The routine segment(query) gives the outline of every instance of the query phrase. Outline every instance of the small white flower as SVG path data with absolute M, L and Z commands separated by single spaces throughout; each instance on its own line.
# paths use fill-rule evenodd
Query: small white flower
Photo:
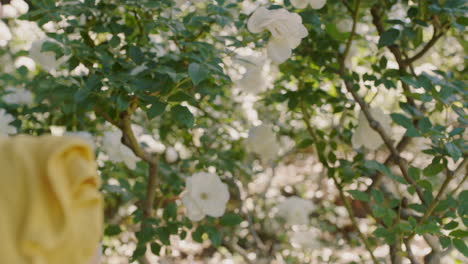
M 282 63 L 290 57 L 292 53 L 292 49 L 296 48 L 300 43 L 302 38 L 306 37 L 308 34 L 307 30 L 302 23 L 302 19 L 298 14 L 289 12 L 285 9 L 281 9 L 269 10 L 264 7 L 259 7 L 252 15 L 249 19 L 247 25 L 250 32 L 255 33 L 259 33 L 267 29 L 272 35 L 267 46 L 268 54 L 272 60 L 278 63 Z
M 25 1 L 21 0 L 11 0 L 9 4 L 3 6 L 3 17 L 8 18 L 15 18 L 19 16 L 28 12 L 29 8 L 29 6 Z
M 291 242 L 293 246 L 294 247 L 306 249 L 317 249 L 321 247 L 321 243 L 320 242 L 317 238 L 319 236 L 319 232 L 316 231 L 318 230 L 310 230 L 308 231 L 296 231 L 291 234 L 290 237 Z
M 257 154 L 266 161 L 274 159 L 277 155 L 280 147 L 277 141 L 276 136 L 272 129 L 271 125 L 262 124 L 262 125 L 254 127 L 250 129 L 248 138 L 247 139 L 248 149 L 253 152 Z
M 2 97 L 2 99 L 5 103 L 10 104 L 25 105 L 29 105 L 33 103 L 33 94 L 29 91 L 24 88 L 21 88 L 9 87 L 6 89 L 7 93 L 7 94 Z
M 315 206 L 311 201 L 300 198 L 296 196 L 292 196 L 283 201 L 278 207 L 279 211 L 278 210 L 278 215 L 286 220 L 288 224 L 293 225 L 304 225 L 308 224 L 309 220 L 309 214 L 314 210 Z
M 336 25 L 337 30 L 343 33 L 351 32 L 352 30 L 353 21 L 350 19 L 343 19 L 339 21 L 338 21 Z
M 313 9 L 320 9 L 325 5 L 327 0 L 291 0 L 291 3 L 294 7 L 299 8 L 306 8 L 309 3 Z
M 14 117 L 6 112 L 4 109 L 0 109 L 0 136 L 5 136 L 15 134 L 17 133 L 17 128 L 9 124 L 14 121 Z
M 66 136 L 70 136 L 79 138 L 89 144 L 91 149 L 94 150 L 96 146 L 94 140 L 94 138 L 92 134 L 86 131 L 76 131 L 72 132 L 65 132 L 64 135 Z
M 25 56 L 21 56 L 16 58 L 14 64 L 15 68 L 19 68 L 23 66 L 27 68 L 29 72 L 30 71 L 34 71 L 36 68 L 36 63 L 30 58 Z
M 353 135 L 352 140 L 352 144 L 354 148 L 358 148 L 362 146 L 372 151 L 373 151 L 380 147 L 384 142 L 380 135 L 375 130 L 371 128 L 363 112 L 361 111 L 358 118 L 358 125 Z M 389 115 L 385 114 L 382 109 L 376 107 L 369 109 L 371 115 L 382 127 L 388 133 L 386 134 L 391 134 L 391 123 L 392 121 Z
M 47 71 L 50 71 L 55 69 L 66 61 L 69 58 L 67 56 L 63 56 L 57 59 L 55 53 L 50 51 L 42 52 L 42 47 L 45 42 L 56 42 L 55 40 L 51 39 L 44 39 L 36 41 L 33 42 L 29 51 L 30 57 L 38 64 Z
M 102 147 L 109 157 L 109 160 L 116 162 L 123 162 L 128 168 L 132 169 L 136 169 L 136 164 L 139 160 L 139 158 L 135 156 L 131 149 L 121 143 L 122 133 L 119 129 L 114 131 L 108 131 L 104 132 L 102 143 Z
M 173 163 L 177 161 L 178 157 L 178 153 L 175 148 L 171 147 L 168 147 L 165 152 L 165 156 L 166 162 L 171 163 Z
M 12 35 L 10 30 L 8 26 L 1 20 L 0 21 L 0 46 L 6 46 L 9 40 L 10 41 L 12 39 Z
M 198 221 L 202 219 L 207 215 L 214 217 L 219 217 L 223 215 L 225 211 L 227 202 L 228 202 L 230 197 L 227 185 L 221 181 L 217 174 L 201 172 L 202 173 L 197 173 L 186 179 L 186 192 L 182 199 L 183 204 L 187 209 L 187 215 L 190 220 L 194 221 Z

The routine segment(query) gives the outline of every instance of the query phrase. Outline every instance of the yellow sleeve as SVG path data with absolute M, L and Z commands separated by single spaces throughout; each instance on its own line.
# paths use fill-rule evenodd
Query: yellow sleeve
M 95 251 L 101 236 L 103 219 L 102 198 L 98 190 L 100 184 L 96 166 L 92 152 L 86 143 L 74 138 L 46 136 L 39 137 L 19 136 L 14 138 L 0 140 L 0 209 L 0 263 L 37 264 L 80 264 L 87 263 Z

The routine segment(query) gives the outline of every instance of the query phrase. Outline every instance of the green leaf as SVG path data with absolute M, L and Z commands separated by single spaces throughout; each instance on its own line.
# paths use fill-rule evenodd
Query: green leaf
M 393 244 L 395 241 L 395 234 L 387 229 L 386 229 L 382 227 L 378 227 L 373 233 L 376 237 L 380 237 L 385 239 L 385 241 L 389 244 Z
M 468 248 L 463 240 L 459 239 L 453 239 L 453 244 L 457 250 L 461 252 L 465 257 L 468 257 Z
M 214 247 L 218 247 L 221 245 L 222 239 L 221 233 L 216 228 L 212 227 L 207 227 L 207 230 L 208 236 L 211 242 Z
M 202 237 L 205 231 L 205 227 L 203 226 L 198 226 L 194 232 L 192 234 L 192 239 L 197 242 L 200 243 L 204 242 Z
M 144 62 L 144 55 L 138 47 L 134 46 L 130 46 L 129 49 L 129 55 L 132 60 L 133 61 L 137 64 L 140 64 Z
M 175 202 L 171 202 L 164 208 L 163 217 L 165 220 L 174 219 L 176 218 L 177 214 L 177 204 Z
M 384 202 L 384 198 L 383 194 L 380 190 L 374 189 L 372 189 L 371 192 L 372 198 L 373 196 L 374 201 L 380 204 Z
M 442 248 L 446 248 L 451 245 L 451 240 L 450 238 L 445 236 L 441 236 L 440 238 L 439 236 L 440 245 L 441 243 Z
M 134 252 L 133 253 L 132 257 L 132 261 L 136 261 L 137 260 L 141 257 L 146 253 L 146 245 L 144 244 L 138 244 Z
M 468 237 L 468 232 L 467 230 L 463 230 L 457 229 L 459 230 L 455 230 L 451 232 L 450 233 L 449 235 L 453 237 L 462 238 Z
M 408 170 L 409 177 L 416 181 L 420 179 L 420 169 L 412 166 L 410 166 Z
M 195 85 L 197 85 L 202 81 L 207 78 L 208 72 L 207 68 L 197 63 L 190 63 L 188 68 L 188 72 L 190 77 Z
M 235 226 L 240 224 L 243 220 L 238 214 L 232 213 L 225 213 L 220 219 L 220 224 L 224 226 Z
M 160 255 L 161 245 L 155 242 L 152 242 L 151 245 L 151 252 L 156 255 L 158 256 Z
M 392 113 L 391 116 L 392 120 L 396 123 L 406 128 L 414 127 L 412 121 L 407 117 L 401 114 L 397 113 Z
M 455 162 L 458 161 L 463 154 L 461 150 L 452 142 L 448 142 L 444 144 L 445 149 L 446 149 L 449 154 L 453 159 Z
M 105 230 L 105 232 L 104 232 L 106 236 L 114 236 L 120 234 L 122 231 L 119 225 L 108 225 Z
M 297 148 L 301 149 L 306 148 L 312 145 L 313 144 L 313 140 L 309 138 L 302 140 L 297 146 Z
M 377 170 L 386 175 L 390 178 L 394 180 L 403 184 L 407 184 L 406 180 L 400 176 L 395 175 L 391 172 L 389 168 L 382 164 L 376 161 L 372 160 L 366 160 L 364 164 L 365 166 L 366 167 L 370 169 Z
M 188 108 L 184 106 L 180 105 L 176 105 L 171 108 L 171 114 L 173 119 L 184 126 L 190 128 L 194 125 L 194 117 Z
M 147 115 L 150 120 L 160 115 L 164 112 L 167 105 L 167 104 L 160 101 L 156 101 L 151 103 L 151 106 L 146 112 Z
M 426 176 L 431 177 L 429 176 L 434 176 L 441 172 L 442 172 L 445 167 L 443 164 L 437 162 L 433 162 L 425 168 L 424 167 L 423 174 Z
M 369 202 L 370 200 L 369 195 L 367 193 L 357 190 L 348 190 L 350 191 L 346 191 L 351 194 L 354 199 L 366 202 Z
M 394 28 L 390 28 L 390 29 L 382 33 L 378 43 L 379 48 L 390 45 L 394 44 L 395 42 L 398 38 L 400 34 L 400 32 L 398 29 Z
M 163 227 L 160 227 L 155 230 L 155 233 L 159 240 L 165 245 L 170 245 L 170 239 L 169 241 L 170 232 L 168 232 L 167 228 Z

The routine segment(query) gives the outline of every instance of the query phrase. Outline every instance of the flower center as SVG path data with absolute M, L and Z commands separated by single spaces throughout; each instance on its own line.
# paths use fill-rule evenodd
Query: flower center
M 208 198 L 208 194 L 204 192 L 203 191 L 200 195 L 200 198 L 203 200 L 207 200 Z

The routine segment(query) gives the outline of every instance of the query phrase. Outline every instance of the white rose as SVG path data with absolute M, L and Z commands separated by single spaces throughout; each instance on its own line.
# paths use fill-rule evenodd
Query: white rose
M 363 112 L 361 111 L 358 118 L 358 125 L 352 137 L 352 144 L 354 148 L 358 148 L 362 146 L 372 151 L 373 151 L 380 147 L 384 142 L 380 135 L 375 130 L 371 128 Z M 389 134 L 391 133 L 391 123 L 392 121 L 389 115 L 385 114 L 382 109 L 376 107 L 374 108 L 370 108 L 370 113 L 374 120 L 380 123 L 383 129 Z
M 17 128 L 9 124 L 11 123 L 15 120 L 13 116 L 7 113 L 6 110 L 2 109 L 0 109 L 0 136 L 5 136 L 15 134 L 17 133 Z
M 283 201 L 278 207 L 279 211 L 278 210 L 278 215 L 286 220 L 288 224 L 293 225 L 303 225 L 308 224 L 309 220 L 309 214 L 314 210 L 315 206 L 311 201 L 300 198 L 296 196 L 292 196 Z
M 294 247 L 306 249 L 317 249 L 321 247 L 321 243 L 320 242 L 317 238 L 319 236 L 319 232 L 318 232 L 310 230 L 308 231 L 296 231 L 291 234 L 290 237 L 291 242 Z
M 139 158 L 135 156 L 131 149 L 121 143 L 122 133 L 119 129 L 114 131 L 108 131 L 104 132 L 102 143 L 102 147 L 109 157 L 109 160 L 116 162 L 123 162 L 128 168 L 132 169 L 136 169 L 136 164 L 139 160 Z
M 227 185 L 221 181 L 217 174 L 201 172 L 202 173 L 197 173 L 186 179 L 186 192 L 182 198 L 182 202 L 187 209 L 187 215 L 191 221 L 198 221 L 202 219 L 207 215 L 214 217 L 219 217 L 223 215 L 225 211 L 226 205 L 230 197 Z
M 47 71 L 51 71 L 51 70 L 55 69 L 66 61 L 68 60 L 68 56 L 63 56 L 57 59 L 55 53 L 50 51 L 42 52 L 42 47 L 45 42 L 56 42 L 55 40 L 51 39 L 43 39 L 41 40 L 35 41 L 33 42 L 29 51 L 30 57 L 38 64 Z
M 266 66 L 264 58 L 249 57 L 241 60 L 241 65 L 245 67 L 246 71 L 242 77 L 237 83 L 244 91 L 248 93 L 255 94 L 265 90 L 268 84 L 267 81 L 267 77 Z
M 21 88 L 9 87 L 7 89 L 6 88 L 7 94 L 2 97 L 2 99 L 5 103 L 9 104 L 28 105 L 32 104 L 33 102 L 33 94 L 29 91 L 24 88 Z
M 171 163 L 173 163 L 177 161 L 178 157 L 178 153 L 175 148 L 171 147 L 170 147 L 166 149 L 165 156 L 166 162 Z
M 12 35 L 10 30 L 8 26 L 2 21 L 0 19 L 0 46 L 6 46 L 9 40 L 10 41 L 12 39 Z
M 292 53 L 292 49 L 296 48 L 300 43 L 302 38 L 306 37 L 308 34 L 307 30 L 302 23 L 302 19 L 298 14 L 289 12 L 285 9 L 281 9 L 269 10 L 264 7 L 259 7 L 252 15 L 249 19 L 247 26 L 250 32 L 255 33 L 259 33 L 267 29 L 272 35 L 267 46 L 268 55 L 274 62 L 281 63 L 288 59 Z
M 306 8 L 309 3 L 313 9 L 320 9 L 325 5 L 327 0 L 291 0 L 291 4 L 296 8 Z
M 3 17 L 8 18 L 15 18 L 19 16 L 28 12 L 29 8 L 29 6 L 25 1 L 21 0 L 13 0 L 8 4 L 3 6 Z
M 263 159 L 267 161 L 273 159 L 277 156 L 280 147 L 277 141 L 276 136 L 273 131 L 271 126 L 263 124 L 262 125 L 254 127 L 250 129 L 248 138 L 247 139 L 248 149 L 258 155 Z

